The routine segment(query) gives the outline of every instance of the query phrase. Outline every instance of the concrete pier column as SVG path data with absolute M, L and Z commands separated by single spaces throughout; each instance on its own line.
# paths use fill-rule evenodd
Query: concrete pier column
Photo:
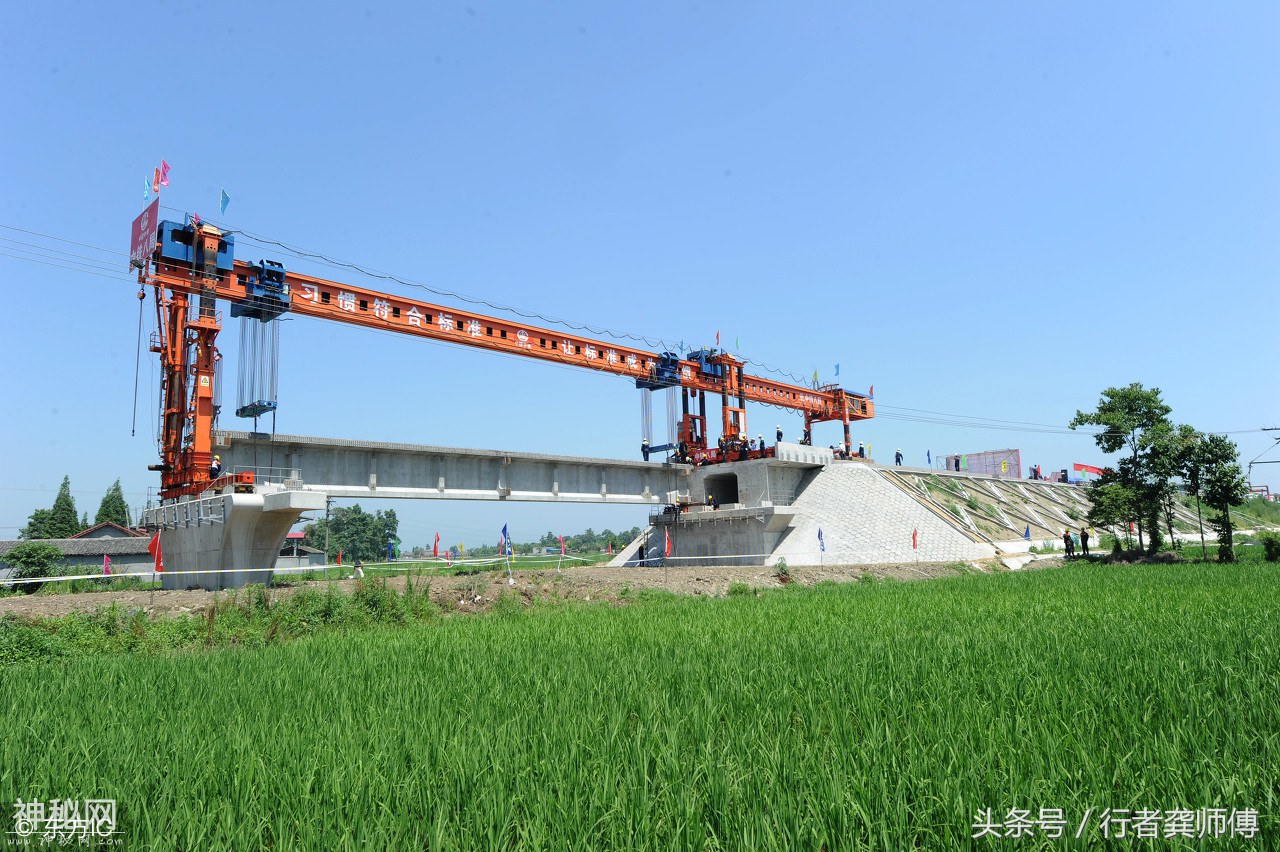
M 270 583 L 273 569 L 286 535 L 303 511 L 324 510 L 325 494 L 318 492 L 276 490 L 250 494 L 225 494 L 189 501 L 193 504 L 204 504 L 199 511 L 172 511 L 172 505 L 149 511 L 145 523 L 159 526 L 166 572 L 161 575 L 163 589 L 184 589 L 193 586 L 210 590 L 239 588 L 251 583 Z M 204 518 L 200 524 L 172 523 L 173 518 L 185 519 L 189 514 Z M 181 574 L 182 571 L 221 571 L 227 573 Z M 163 523 L 167 515 L 171 523 Z

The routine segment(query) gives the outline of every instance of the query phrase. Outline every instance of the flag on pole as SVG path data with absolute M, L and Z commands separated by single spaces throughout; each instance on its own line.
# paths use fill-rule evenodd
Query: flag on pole
M 817 534 L 818 541 L 820 546 L 820 551 L 825 553 L 825 542 L 823 532 L 821 528 L 819 528 Z
M 148 546 L 149 553 L 153 556 L 154 562 L 154 568 L 156 572 L 164 572 L 160 534 L 158 530 L 153 536 Z
M 447 567 L 452 565 L 452 549 L 448 549 L 450 550 L 446 550 L 445 557 Z
M 103 576 L 111 575 L 111 561 L 109 555 L 104 554 Z
M 874 385 L 871 385 L 869 391 L 869 397 L 874 400 Z
M 914 528 L 912 535 L 912 545 L 913 549 L 918 549 L 918 528 Z
M 610 556 L 611 555 L 613 554 L 613 550 L 612 541 L 608 542 L 607 552 Z
M 150 194 L 150 181 L 144 177 L 144 188 L 143 197 L 144 201 L 149 200 Z
M 438 547 L 440 539 L 440 535 L 437 530 L 435 534 L 433 546 L 433 557 L 439 557 Z
M 664 529 L 665 543 L 665 556 L 670 557 L 672 548 L 671 541 L 668 529 Z
M 1032 540 L 1031 539 L 1031 533 L 1029 525 L 1027 525 L 1024 534 L 1024 539 L 1028 541 Z
M 813 374 L 813 381 L 816 387 L 817 383 L 818 385 L 819 377 L 818 372 L 816 369 Z
M 927 450 L 926 453 L 927 460 L 927 464 L 930 468 L 932 465 L 931 454 L 931 450 Z
M 160 185 L 166 187 L 170 186 L 169 185 L 168 175 L 170 170 L 170 167 L 168 163 L 162 159 L 160 174 Z
M 160 187 L 161 175 L 160 168 L 156 167 L 154 170 L 151 186 L 152 192 L 158 193 Z
M 465 558 L 465 544 L 460 542 L 459 545 L 459 554 L 460 558 Z
M 835 377 L 839 377 L 840 370 L 840 366 L 838 362 L 834 366 L 834 373 Z
M 224 188 L 221 189 L 220 204 L 220 213 L 224 215 L 231 198 Z
M 719 347 L 720 345 L 720 333 L 718 330 L 716 333 L 716 346 Z
M 741 347 L 740 346 L 740 337 L 735 335 L 735 350 L 740 351 Z
M 340 549 L 337 555 L 336 564 L 341 567 L 342 561 L 343 551 Z

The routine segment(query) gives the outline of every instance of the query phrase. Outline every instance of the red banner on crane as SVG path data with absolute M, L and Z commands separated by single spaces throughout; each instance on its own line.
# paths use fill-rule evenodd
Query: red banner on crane
M 1074 463 L 1073 466 L 1074 471 L 1079 472 L 1083 472 L 1094 475 L 1101 476 L 1104 471 L 1103 469 L 1093 466 L 1078 463 Z
M 133 222 L 130 254 L 131 266 L 143 267 L 155 248 L 157 244 L 159 198 L 157 197 Z

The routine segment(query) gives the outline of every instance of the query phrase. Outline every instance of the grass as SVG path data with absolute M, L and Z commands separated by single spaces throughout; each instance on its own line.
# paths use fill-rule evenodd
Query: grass
M 442 617 L 369 582 L 361 600 L 313 599 L 308 609 L 291 612 L 256 590 L 210 619 L 176 620 L 188 630 L 235 631 L 277 617 L 275 637 L 214 650 L 139 652 L 125 648 L 10 665 L 0 669 L 0 803 L 27 797 L 114 797 L 129 846 L 152 849 L 298 848 L 967 849 L 979 809 L 1062 808 L 1078 820 L 1087 808 L 1254 808 L 1266 837 L 1280 837 L 1280 715 L 1280 619 L 1274 618 L 1280 574 L 1273 564 L 1108 567 L 1082 563 L 1063 570 L 975 575 L 921 583 L 872 582 L 736 594 L 713 600 L 642 591 L 627 606 L 573 605 L 529 609 L 512 597 L 484 618 Z M 113 635 L 150 635 L 146 620 L 116 615 Z M 326 619 L 327 623 L 278 642 L 296 618 Z M 33 627 L 3 622 L 0 637 Z

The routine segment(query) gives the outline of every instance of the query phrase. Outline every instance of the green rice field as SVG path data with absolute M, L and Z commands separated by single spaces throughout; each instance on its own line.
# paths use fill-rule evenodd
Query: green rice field
M 907 583 L 869 581 L 706 598 L 640 595 L 621 606 L 583 604 L 520 605 L 514 597 L 485 616 L 458 616 L 407 606 L 393 622 L 268 634 L 248 646 L 202 648 L 203 619 L 165 630 L 192 630 L 196 650 L 63 652 L 32 640 L 32 626 L 0 621 L 0 708 L 0 798 L 7 820 L 17 799 L 114 798 L 127 849 L 778 849 L 1279 848 L 1280 844 L 1280 568 L 1258 565 L 1086 566 Z M 1198 840 L 1104 840 L 1096 818 L 1079 841 L 1032 837 L 972 840 L 979 812 L 1061 809 L 1071 838 L 1083 816 L 1107 809 L 1256 810 L 1256 836 Z

